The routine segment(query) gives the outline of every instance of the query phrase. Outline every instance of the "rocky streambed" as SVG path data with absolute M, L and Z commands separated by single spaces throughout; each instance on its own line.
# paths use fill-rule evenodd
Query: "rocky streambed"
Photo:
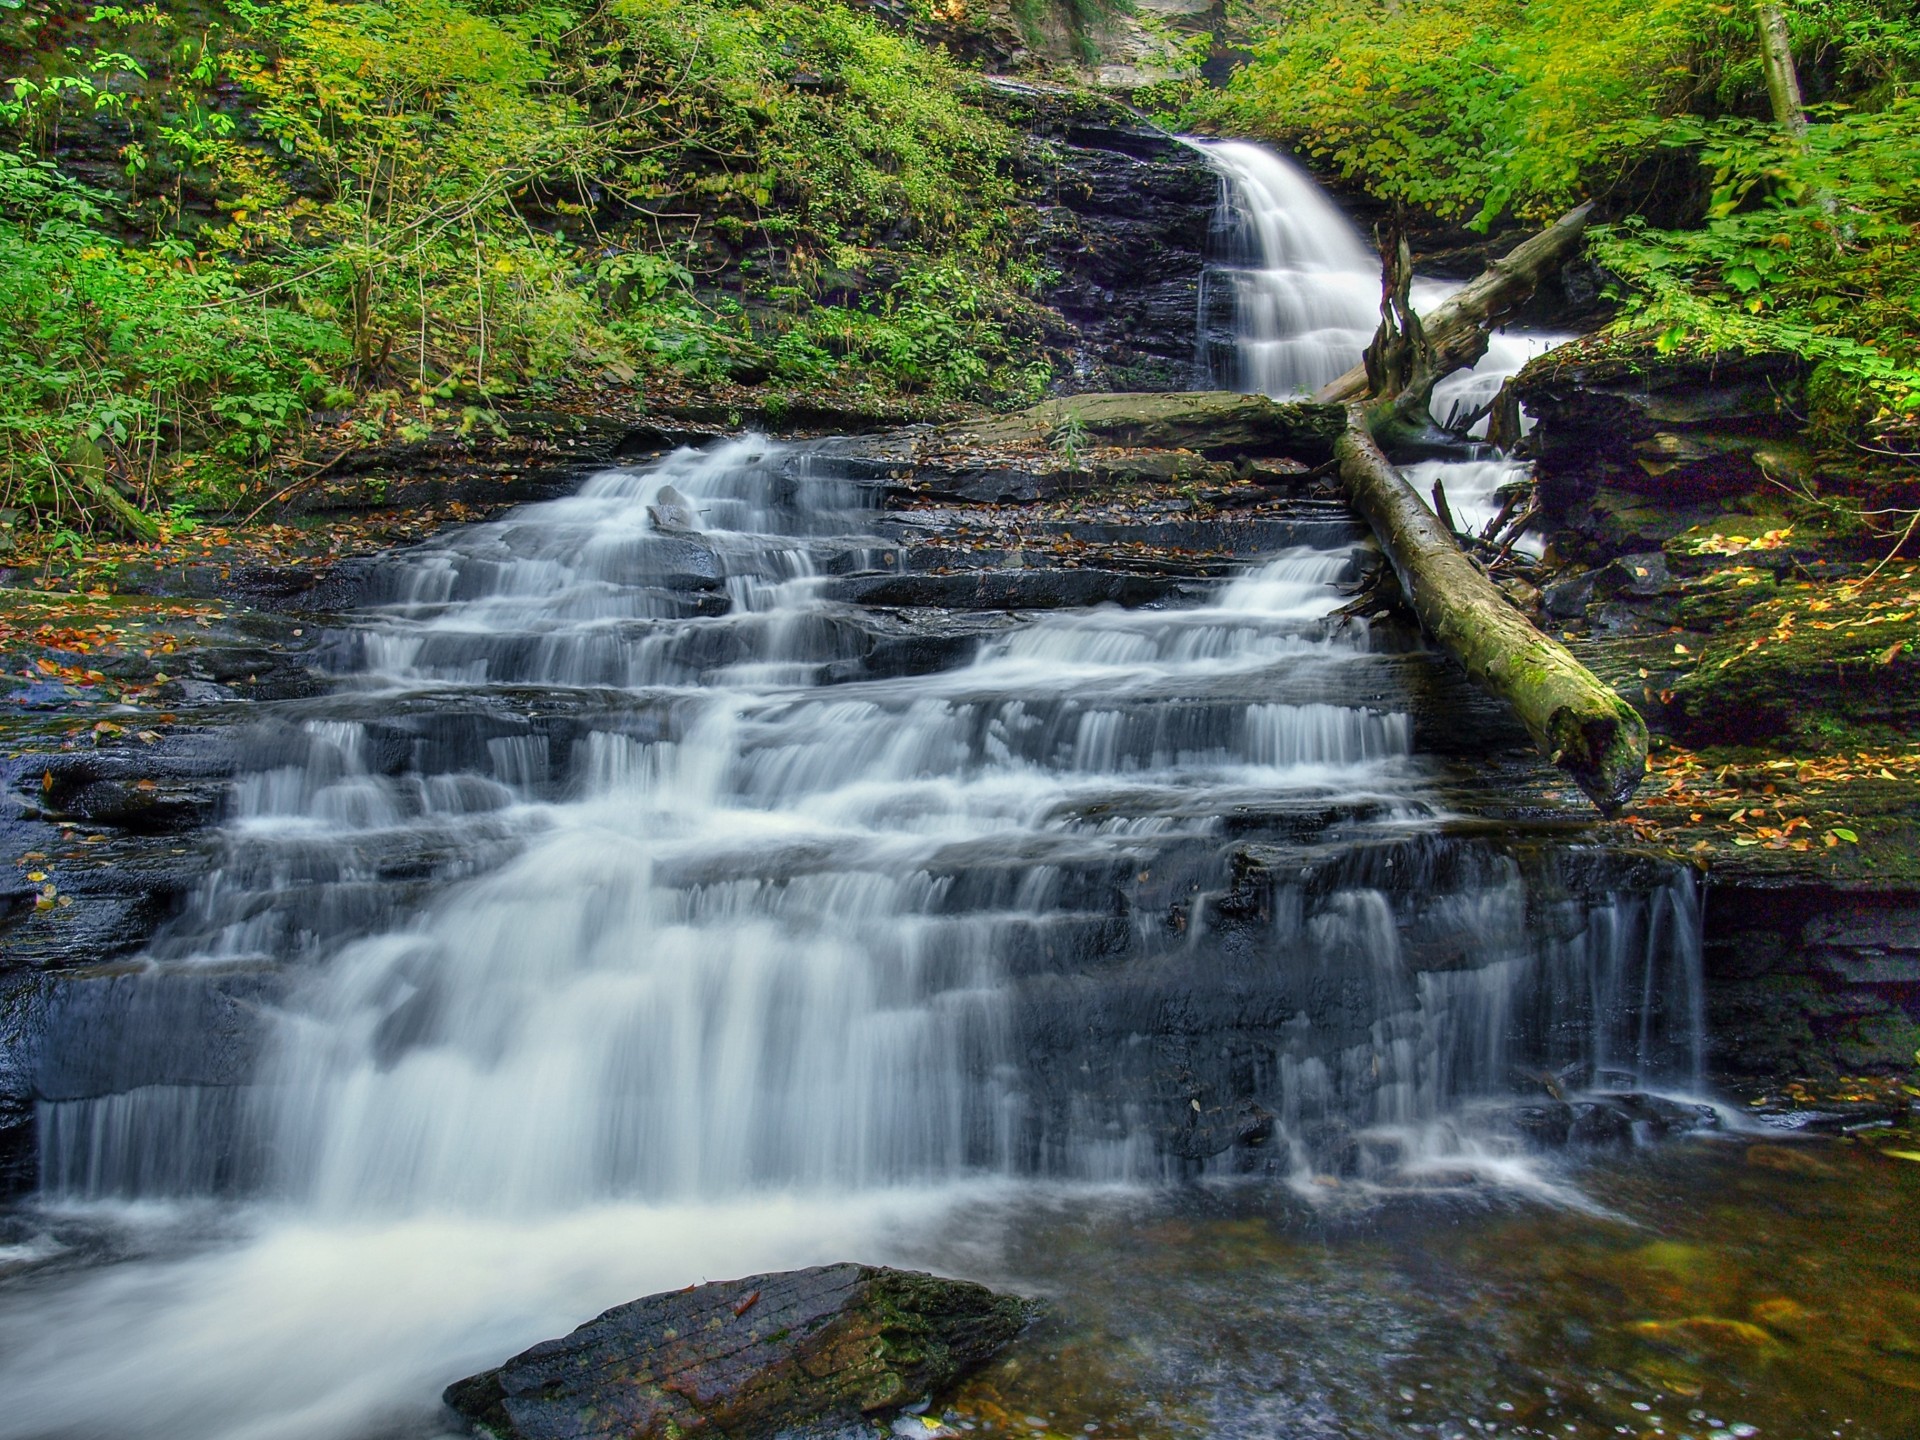
M 1746 750 L 1711 771 L 1672 739 L 1633 822 L 1601 825 L 1532 753 L 1515 725 L 1420 645 L 1323 467 L 1336 414 L 1218 394 L 1154 401 L 1095 397 L 998 420 L 826 441 L 805 453 L 879 497 L 872 541 L 815 547 L 837 639 L 827 672 L 840 679 L 946 672 L 1038 611 L 1097 605 L 1159 609 L 1196 605 L 1250 557 L 1302 545 L 1353 547 L 1350 612 L 1372 627 L 1371 655 L 1337 682 L 1343 704 L 1407 707 L 1413 749 L 1434 759 L 1433 800 L 1454 816 L 1445 829 L 1492 838 L 1517 864 L 1573 846 L 1583 867 L 1627 875 L 1669 853 L 1707 873 L 1708 1039 L 1719 1075 L 1763 1090 L 1868 1071 L 1894 1077 L 1911 1059 L 1915 907 L 1898 840 L 1861 819 L 1882 787 L 1888 826 L 1911 825 L 1910 778 L 1863 762 L 1822 787 Z M 283 965 L 247 963 L 152 981 L 140 957 L 185 909 L 220 856 L 232 781 L 273 754 L 297 716 L 325 713 L 358 602 L 381 599 L 383 561 L 299 553 L 294 538 L 268 560 L 207 541 L 171 569 L 126 570 L 82 601 L 16 591 L 7 843 L 17 874 L 7 918 L 5 1104 L 12 1183 L 31 1183 L 34 1106 L 162 1087 L 236 1086 L 257 1062 L 258 1014 L 287 984 Z M 1299 1006 L 1278 992 L 1255 1002 L 1230 973 L 1201 971 L 1146 983 L 1124 971 L 1039 985 L 1026 1011 L 1037 1050 L 1093 1055 L 1126 1035 L 1157 1034 L 1161 1056 L 1143 1074 L 1111 1073 L 1100 1088 L 1158 1095 L 1172 1152 L 1201 1158 L 1263 1133 L 1262 1086 L 1227 1066 L 1210 1081 L 1180 1055 L 1283 1019 Z M 1592 568 L 1547 587 L 1544 611 L 1656 718 L 1684 716 L 1700 604 L 1717 624 L 1730 594 L 1774 593 L 1807 563 L 1803 550 L 1701 546 L 1735 521 L 1684 514 L 1679 549 L 1615 553 L 1589 524 Z M 1244 801 L 1220 820 L 1244 841 L 1204 847 L 1227 867 L 1207 882 L 1178 865 L 1158 885 L 1135 882 L 1120 912 L 1079 922 L 1075 954 L 1119 956 L 1140 906 L 1163 910 L 1169 934 L 1202 921 L 1229 957 L 1236 928 L 1262 933 L 1274 914 L 1276 871 L 1340 890 L 1354 870 L 1449 866 L 1404 836 L 1345 850 L 1296 848 L 1352 809 L 1334 801 L 1275 809 Z M 495 748 L 538 740 L 556 786 L 570 745 L 604 702 L 579 691 L 454 717 L 441 705 L 405 706 L 377 721 L 387 767 L 431 769 L 478 722 Z M 425 896 L 512 853 L 474 837 L 414 838 L 365 860 L 371 886 Z M 727 561 L 698 537 L 667 538 L 663 583 L 697 614 L 727 611 Z M 1552 460 L 1571 421 L 1541 400 L 1544 499 L 1563 517 L 1580 504 Z M 599 452 L 638 455 L 670 438 L 648 428 L 603 438 Z M 1706 823 L 1716 807 L 1778 822 L 1749 834 Z M 569 485 L 553 464 L 524 467 L 537 494 Z M 1195 1013 L 1167 1030 L 1168 982 Z M 270 890 L 250 904 L 264 917 L 288 900 Z
M 131 1253 L 185 1306 L 249 1292 L 233 1266 L 293 1266 L 223 1390 L 269 1410 L 285 1403 L 246 1354 L 293 1354 L 299 1316 L 335 1313 L 297 1274 L 304 1253 L 370 1278 L 368 1246 L 395 1245 L 420 1294 L 467 1295 L 430 1264 L 459 1213 L 463 1270 L 596 1273 L 558 1300 L 506 1287 L 409 1320 L 407 1377 L 370 1382 L 432 1435 L 437 1388 L 591 1312 L 683 1279 L 846 1259 L 930 1267 L 1053 1299 L 1052 1318 L 915 1426 L 1017 1432 L 1322 1424 L 1439 1435 L 1461 1417 L 1601 1427 L 1680 1406 L 1700 1434 L 1755 1423 L 1754 1395 L 1814 1416 L 1825 1402 L 1777 1365 L 1818 1305 L 1766 1289 L 1737 1216 L 1800 1209 L 1780 1242 L 1849 1266 L 1839 1175 L 1906 1189 L 1907 886 L 1858 816 L 1862 784 L 1909 816 L 1890 738 L 1884 766 L 1708 749 L 1648 706 L 1668 739 L 1636 815 L 1602 823 L 1502 712 L 1422 644 L 1324 466 L 1338 413 L 1243 396 L 1082 397 L 1011 417 L 774 446 L 734 442 L 648 468 L 678 436 L 638 429 L 607 440 L 615 471 L 517 465 L 535 509 L 433 519 L 329 554 L 342 533 L 206 536 L 77 600 L 26 587 L 11 598 L 7 844 L 20 876 L 6 927 L 4 1085 L 12 1183 L 44 1194 L 8 1219 L 19 1318 L 73 1282 L 74 1355 L 153 1343 L 85 1263 Z M 1604 553 L 1546 586 L 1542 611 L 1627 692 L 1674 690 L 1729 627 L 1686 630 L 1684 604 L 1763 570 L 1721 523 L 1722 544 Z M 552 1067 L 537 1017 L 576 1053 L 671 1058 L 600 1024 L 638 1013 L 593 975 L 521 968 L 561 934 L 565 953 L 665 977 L 744 965 L 719 992 L 685 991 L 663 1035 L 758 1035 L 757 1048 L 703 1050 L 677 1075 Z M 99 1227 L 84 1208 L 128 1196 L 231 1208 L 265 1194 L 302 1197 L 305 1219 L 215 1220 L 191 1238 Z M 1442 1296 L 1509 1315 L 1522 1362 L 1472 1376 L 1436 1360 Z M 1111 1251 L 1157 1265 L 1199 1268 L 1154 1316 L 1121 1300 L 1091 1256 Z M 1863 1374 L 1897 1373 L 1901 1325 L 1850 1314 L 1822 1343 Z M 1242 1279 L 1299 1271 L 1291 1303 L 1350 1338 L 1313 1359 Z M 1696 1190 L 1728 1203 L 1725 1230 L 1646 1249 L 1634 1226 L 1672 1223 L 1655 1196 Z M 1199 1182 L 1097 1217 L 1045 1187 L 1176 1178 Z M 1469 1277 L 1430 1245 L 1437 1204 L 1513 1268 Z M 1788 1128 L 1728 1138 L 1752 1122 L 1643 1083 L 1702 1067 L 1721 1095 Z M 1410 1281 L 1400 1303 L 1316 1276 L 1311 1253 Z M 1247 1351 L 1202 1325 L 1177 1344 L 1163 1322 L 1190 1311 L 1281 1330 Z M 835 1009 L 727 1010 L 723 995 L 778 997 L 809 974 Z M 695 495 L 696 528 L 643 515 L 664 474 Z M 831 1210 L 754 1198 L 796 1181 L 855 1189 Z M 812 968 L 851 947 L 876 964 L 881 993 Z M 152 1434 L 208 1404 L 169 1380 Z M 1857 1403 L 1846 1424 L 1897 1435 L 1900 1405 Z M 1553 524 L 1583 524 L 1548 467 L 1541 494 Z M 1769 1137 L 1825 1130 L 1854 1136 L 1811 1151 Z M 456 1149 L 418 1143 L 474 1106 Z M 658 935 L 662 968 L 608 941 Z M 624 899 L 643 873 L 654 897 L 643 927 Z M 1790 597 L 1801 572 L 1780 567 L 1758 603 Z M 693 757 L 732 755 L 719 790 Z M 703 830 L 712 805 L 757 828 Z M 1652 1160 L 1646 1141 L 1709 1138 Z M 1629 1218 L 1581 1219 L 1594 1194 Z

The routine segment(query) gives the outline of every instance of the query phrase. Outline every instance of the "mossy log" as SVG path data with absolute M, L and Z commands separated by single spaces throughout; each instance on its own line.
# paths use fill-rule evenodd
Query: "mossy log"
M 97 523 L 128 540 L 151 541 L 158 537 L 160 524 L 117 492 L 108 477 L 106 456 L 100 445 L 83 434 L 76 435 L 70 447 L 64 468 L 67 478 L 73 482 Z
M 1349 405 L 1347 427 L 1335 447 L 1349 500 L 1373 528 L 1424 628 L 1489 692 L 1509 704 L 1550 761 L 1565 770 L 1604 814 L 1613 815 L 1631 799 L 1646 771 L 1647 729 L 1639 714 L 1555 641 L 1540 631 L 1493 586 L 1373 441 L 1363 405 Z
M 1573 254 L 1581 242 L 1592 208 L 1591 202 L 1577 207 L 1494 262 L 1482 274 L 1419 321 L 1424 353 L 1421 373 L 1427 389 L 1453 371 L 1476 363 L 1486 351 L 1489 330 L 1526 303 L 1542 281 Z M 1323 402 L 1344 403 L 1367 398 L 1374 393 L 1364 362 L 1326 385 L 1315 398 Z M 1381 404 L 1399 400 L 1398 394 L 1373 396 Z M 1419 394 L 1418 403 L 1424 409 L 1426 394 Z
M 1075 434 L 1091 446 L 1187 448 L 1209 457 L 1284 454 L 1310 463 L 1330 458 L 1345 419 L 1337 406 L 1277 401 L 1262 395 L 1206 391 L 1141 393 L 1087 393 L 1050 400 L 1018 412 L 943 427 L 928 433 L 929 448 L 956 446 L 1012 449 L 1058 447 L 1066 434 Z

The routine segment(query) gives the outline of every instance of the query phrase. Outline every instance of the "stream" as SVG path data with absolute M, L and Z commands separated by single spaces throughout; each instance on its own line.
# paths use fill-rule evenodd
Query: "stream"
M 1920 1313 L 1901 1265 L 1920 1195 L 1905 1176 L 1775 1142 L 1703 1094 L 1699 896 L 1688 869 L 1459 814 L 1413 732 L 1408 658 L 1342 609 L 1373 558 L 1362 528 L 1316 515 L 1265 524 L 1261 552 L 1194 604 L 963 613 L 856 604 L 850 585 L 913 568 L 913 528 L 833 446 L 747 436 L 595 476 L 580 491 L 385 557 L 327 640 L 325 693 L 267 706 L 247 734 L 217 861 L 139 966 L 96 979 L 56 1031 L 41 1125 L 41 1191 L 0 1233 L 0 1437 L 75 1440 L 391 1440 L 447 1434 L 440 1387 L 624 1299 L 701 1280 L 845 1259 L 934 1267 L 1048 1297 L 1051 1317 L 955 1399 L 949 1426 L 1023 1435 L 1911 1435 L 1920 1412 Z M 1240 313 L 1237 387 L 1296 395 L 1351 365 L 1377 313 L 1377 269 L 1365 245 L 1305 177 L 1264 150 L 1222 143 L 1221 265 Z M 1469 446 L 1429 465 L 1467 524 L 1491 519 L 1512 462 Z M 1435 403 L 1472 406 L 1552 336 L 1513 335 Z

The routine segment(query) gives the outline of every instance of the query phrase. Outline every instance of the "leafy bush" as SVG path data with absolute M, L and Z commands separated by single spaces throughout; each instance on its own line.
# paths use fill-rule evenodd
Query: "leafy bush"
M 1633 217 L 1596 238 L 1596 256 L 1630 286 L 1625 324 L 1652 328 L 1664 348 L 1791 351 L 1823 368 L 1821 417 L 1841 429 L 1855 418 L 1883 428 L 1905 426 L 1920 416 L 1920 263 L 1916 262 L 1915 227 L 1920 224 L 1920 99 L 1900 97 L 1882 110 L 1831 112 L 1800 144 L 1767 123 L 1729 120 L 1707 127 L 1675 126 L 1668 143 L 1697 145 L 1715 182 L 1708 215 L 1697 229 L 1658 230 Z
M 53 0 L 0 3 L 0 117 L 21 147 L 0 164 L 0 323 L 25 341 L 0 358 L 1 499 L 60 524 L 133 523 L 115 504 L 163 508 L 171 491 L 197 485 L 211 504 L 234 498 L 238 473 L 294 432 L 322 396 L 413 397 L 423 414 L 437 396 L 485 397 L 588 374 L 627 380 L 663 370 L 706 381 L 740 374 L 987 399 L 1031 392 L 1036 371 L 1017 322 L 1033 277 L 1021 259 L 1008 161 L 1015 136 L 966 102 L 973 81 L 944 57 L 831 0 L 613 0 L 590 7 L 497 0 L 190 0 L 178 6 L 75 6 Z M 92 191 L 59 170 L 54 155 L 87 155 Z M 121 173 L 101 181 L 104 155 Z
M 0 503 L 39 519 L 68 520 L 97 511 L 108 466 L 138 503 L 155 506 L 154 480 L 181 444 L 199 442 L 216 460 L 236 464 L 256 460 L 305 413 L 344 350 L 338 331 L 290 309 L 242 304 L 230 274 L 219 267 L 197 270 L 180 247 L 129 248 L 102 227 L 107 214 L 100 200 L 44 162 L 0 151 L 0 330 L 9 340 L 0 350 Z

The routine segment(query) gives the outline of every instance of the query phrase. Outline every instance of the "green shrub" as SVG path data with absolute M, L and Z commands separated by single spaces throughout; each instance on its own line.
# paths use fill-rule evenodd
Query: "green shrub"
M 836 2 L 614 0 L 592 7 L 497 0 L 192 0 L 179 6 L 74 7 L 55 0 L 0 3 L 0 52 L 17 62 L 0 103 L 20 150 L 0 160 L 0 322 L 15 342 L 0 359 L 0 501 L 78 530 L 104 518 L 97 481 L 152 512 L 190 491 L 205 508 L 234 502 L 244 471 L 301 428 L 311 405 L 377 395 L 382 424 L 397 402 L 415 407 L 419 427 L 446 396 L 477 400 L 596 374 L 623 382 L 666 370 L 699 382 L 769 371 L 785 381 L 988 400 L 1031 394 L 1040 373 L 1018 320 L 1034 277 L 1022 259 L 1009 161 L 1016 136 L 967 102 L 975 82 L 946 58 Z M 76 147 L 120 159 L 112 194 L 79 188 L 46 157 Z M 714 287 L 719 260 L 732 258 L 729 295 Z M 837 297 L 851 274 L 861 298 Z

